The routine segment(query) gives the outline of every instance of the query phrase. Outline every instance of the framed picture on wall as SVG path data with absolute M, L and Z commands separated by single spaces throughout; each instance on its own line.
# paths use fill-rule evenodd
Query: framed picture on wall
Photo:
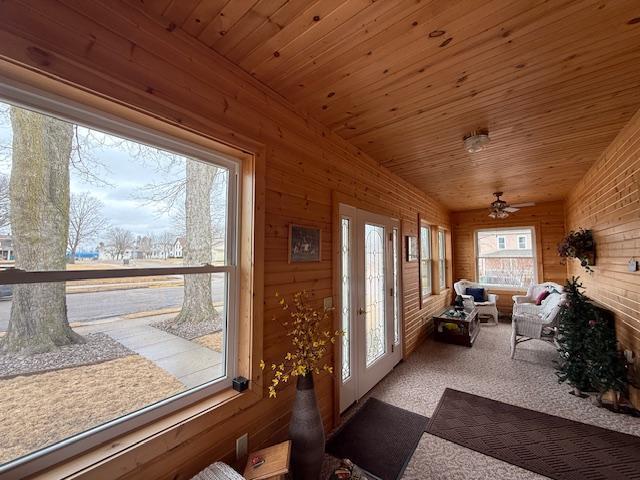
M 418 245 L 416 236 L 407 235 L 405 238 L 406 240 L 406 244 L 405 248 L 406 252 L 406 262 L 418 262 Z
M 321 262 L 321 228 L 305 226 L 291 224 L 289 228 L 289 263 L 312 262 Z

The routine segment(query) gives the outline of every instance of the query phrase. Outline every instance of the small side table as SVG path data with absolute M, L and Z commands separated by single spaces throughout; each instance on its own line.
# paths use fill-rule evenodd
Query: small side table
M 291 448 L 291 441 L 288 440 L 279 444 L 254 452 L 250 454 L 243 475 L 246 480 L 284 480 L 289 472 L 289 468 Z M 262 456 L 266 461 L 255 469 L 250 461 L 256 456 Z
M 438 314 L 433 316 L 435 335 L 435 339 L 439 341 L 472 347 L 473 344 L 480 330 L 480 323 L 477 309 L 474 308 L 471 312 L 465 312 L 463 317 L 451 316 L 452 309 L 446 308 Z

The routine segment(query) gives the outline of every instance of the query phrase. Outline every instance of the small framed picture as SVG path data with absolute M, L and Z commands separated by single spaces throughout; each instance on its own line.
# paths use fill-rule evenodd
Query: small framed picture
M 321 262 L 321 228 L 305 226 L 291 224 L 289 228 L 289 263 L 312 262 Z
M 408 235 L 405 237 L 406 241 L 406 262 L 418 262 L 418 250 L 417 237 Z

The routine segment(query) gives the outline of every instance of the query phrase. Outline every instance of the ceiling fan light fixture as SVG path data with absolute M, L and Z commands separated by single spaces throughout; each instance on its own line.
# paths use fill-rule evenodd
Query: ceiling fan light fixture
M 495 191 L 493 195 L 497 198 L 490 204 L 490 210 L 489 217 L 493 219 L 504 219 L 509 216 L 510 210 L 517 211 L 517 208 L 513 209 L 512 210 L 508 203 L 500 198 L 503 194 L 503 192 L 496 192 Z
M 489 217 L 493 219 L 504 219 L 508 217 L 509 215 L 506 211 L 502 210 L 500 210 L 494 209 L 496 210 L 492 210 L 489 214 Z
M 470 153 L 475 153 L 485 149 L 490 142 L 489 134 L 487 129 L 479 129 L 467 134 L 463 137 L 463 141 L 465 149 Z

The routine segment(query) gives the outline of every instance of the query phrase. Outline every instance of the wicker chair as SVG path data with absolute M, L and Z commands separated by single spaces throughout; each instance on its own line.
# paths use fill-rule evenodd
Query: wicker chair
M 511 358 L 514 358 L 517 344 L 533 339 L 537 339 L 555 343 L 559 313 L 566 300 L 566 296 L 557 292 L 553 292 L 543 301 L 541 306 L 529 303 L 520 304 L 517 313 L 513 313 L 512 320 L 511 353 Z
M 513 306 L 513 315 L 517 315 L 521 313 L 537 313 L 542 309 L 542 305 L 536 305 L 536 301 L 539 294 L 546 290 L 551 292 L 555 291 L 561 294 L 563 293 L 563 287 L 557 283 L 551 282 L 546 282 L 539 284 L 533 284 L 529 287 L 526 295 L 514 295 L 512 298 L 514 303 Z
M 493 318 L 496 325 L 498 324 L 498 315 L 497 304 L 498 296 L 494 294 L 488 293 L 484 302 L 474 302 L 474 305 L 478 312 L 478 315 L 489 315 Z M 475 283 L 465 279 L 462 279 L 454 284 L 454 289 L 458 295 L 462 296 L 463 300 L 473 300 L 472 295 L 466 295 L 466 288 L 485 288 L 483 285 Z

